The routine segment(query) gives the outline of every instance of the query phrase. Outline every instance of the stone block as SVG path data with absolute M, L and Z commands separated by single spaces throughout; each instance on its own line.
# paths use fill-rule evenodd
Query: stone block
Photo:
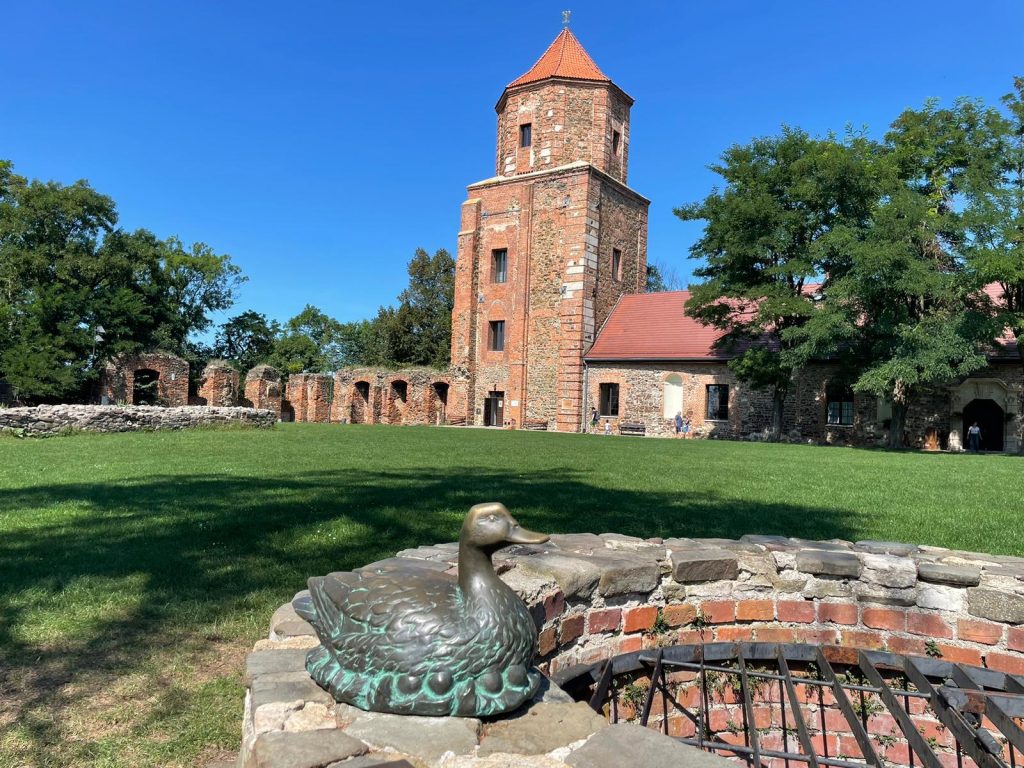
M 522 559 L 517 567 L 524 572 L 546 578 L 557 583 L 566 597 L 589 597 L 602 577 L 602 572 L 595 563 L 588 558 L 556 553 L 546 553 Z
M 738 574 L 738 559 L 735 554 L 723 549 L 713 547 L 705 549 L 672 551 L 670 557 L 673 579 L 680 583 L 693 583 L 735 579 Z
M 856 548 L 864 552 L 879 555 L 891 555 L 901 557 L 907 557 L 919 551 L 919 547 L 912 544 L 898 542 L 871 540 L 863 540 L 855 543 Z
M 975 566 L 965 565 L 952 565 L 930 562 L 919 562 L 918 567 L 918 573 L 921 581 L 967 587 L 976 586 L 980 583 L 981 569 Z
M 1024 624 L 1024 596 L 1017 594 L 979 587 L 968 589 L 968 610 L 971 615 L 990 620 L 1010 624 Z
M 966 591 L 955 587 L 923 583 L 919 585 L 916 602 L 919 607 L 961 613 L 966 609 Z
M 863 570 L 860 577 L 863 581 L 889 588 L 908 588 L 916 585 L 918 569 L 916 564 L 910 558 L 884 554 L 869 554 L 862 555 Z
M 626 556 L 621 557 L 596 555 L 591 559 L 601 572 L 597 592 L 606 597 L 637 593 L 649 593 L 657 587 L 660 579 L 660 569 L 656 560 L 652 557 L 638 554 L 630 557 Z
M 605 549 L 605 542 L 599 535 L 588 533 L 574 533 L 570 534 L 552 534 L 549 541 L 561 550 L 568 552 L 588 554 Z
M 265 704 L 300 701 L 305 702 L 318 702 L 333 705 L 334 701 L 330 694 L 315 683 L 307 674 L 303 677 L 296 676 L 288 679 L 276 679 L 268 680 L 262 676 L 255 679 L 250 688 L 252 696 L 252 706 L 255 711 Z
M 308 653 L 308 649 L 298 648 L 300 649 L 260 650 L 249 654 L 246 660 L 246 667 L 243 682 L 250 687 L 254 679 L 262 675 L 299 672 L 305 672 L 305 661 Z
M 474 718 L 405 716 L 361 711 L 347 727 L 345 733 L 376 748 L 395 750 L 426 761 L 437 761 L 446 752 L 457 754 L 468 754 L 474 751 L 478 743 L 480 721 Z
M 802 549 L 797 553 L 796 566 L 797 570 L 814 575 L 823 575 L 850 578 L 859 578 L 862 570 L 861 559 L 854 553 L 846 551 L 827 549 Z
M 532 706 L 520 717 L 500 720 L 488 726 L 481 740 L 478 755 L 485 756 L 497 753 L 510 753 L 526 755 L 540 755 L 587 738 L 599 730 L 608 726 L 607 721 L 584 703 L 543 703 Z
M 256 740 L 246 768 L 323 768 L 333 762 L 364 754 L 368 751 L 366 745 L 357 739 L 340 731 L 311 731 L 295 733 L 276 732 L 262 734 Z
M 667 549 L 665 545 L 630 536 L 620 534 L 606 533 L 600 536 L 604 541 L 607 548 L 615 551 L 638 552 L 658 560 L 664 560 L 667 556 Z
M 672 738 L 635 724 L 619 723 L 597 731 L 583 746 L 568 755 L 565 762 L 574 768 L 621 768 L 625 765 L 635 768 L 663 768 L 667 766 L 680 766 L 684 768 L 734 768 L 735 764 L 725 758 L 679 743 Z

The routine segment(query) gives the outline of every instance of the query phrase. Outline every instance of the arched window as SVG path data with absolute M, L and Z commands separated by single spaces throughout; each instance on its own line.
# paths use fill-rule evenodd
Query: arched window
M 671 374 L 664 380 L 663 407 L 663 414 L 664 418 L 670 419 L 683 410 L 683 384 L 681 376 L 677 374 Z
M 850 387 L 842 384 L 831 384 L 826 387 L 827 417 L 827 425 L 852 425 L 854 420 L 854 393 Z

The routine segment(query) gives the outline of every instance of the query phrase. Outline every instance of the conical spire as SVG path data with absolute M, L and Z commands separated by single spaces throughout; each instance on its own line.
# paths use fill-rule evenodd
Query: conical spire
M 611 82 L 609 78 L 603 74 L 569 29 L 565 27 L 531 69 L 509 84 L 509 88 L 526 84 L 553 77 L 606 82 Z

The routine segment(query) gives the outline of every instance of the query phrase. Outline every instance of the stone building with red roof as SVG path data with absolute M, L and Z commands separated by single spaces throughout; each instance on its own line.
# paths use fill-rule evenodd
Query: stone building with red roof
M 728 367 L 728 356 L 714 345 L 720 333 L 685 316 L 686 291 L 645 294 L 648 200 L 627 185 L 632 99 L 605 75 L 569 30 L 565 28 L 527 72 L 509 83 L 498 100 L 495 175 L 469 185 L 459 231 L 452 333 L 452 390 L 447 413 L 471 425 L 580 431 L 588 426 L 593 408 L 615 433 L 672 434 L 676 412 L 689 418 L 694 436 L 759 440 L 770 421 L 771 396 L 738 382 Z M 1017 452 L 1022 444 L 1021 398 L 1024 382 L 1017 345 L 1009 337 L 993 350 L 989 369 L 958 384 L 916 397 L 908 412 L 906 442 L 958 449 L 967 424 L 980 421 L 987 449 Z M 836 365 L 823 362 L 802 372 L 788 396 L 783 430 L 788 439 L 866 445 L 886 439 L 889 413 L 874 398 L 856 394 L 836 380 Z

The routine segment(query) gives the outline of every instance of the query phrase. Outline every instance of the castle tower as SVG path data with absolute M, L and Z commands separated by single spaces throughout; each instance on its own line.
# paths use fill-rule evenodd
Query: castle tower
M 568 29 L 564 29 L 529 71 L 507 85 L 498 102 L 496 176 L 468 186 L 468 199 L 463 205 L 458 243 L 452 336 L 452 364 L 468 372 L 467 423 L 494 426 L 545 426 L 563 431 L 578 431 L 583 421 L 583 356 L 619 296 L 645 289 L 648 200 L 626 186 L 632 99 L 601 71 Z

